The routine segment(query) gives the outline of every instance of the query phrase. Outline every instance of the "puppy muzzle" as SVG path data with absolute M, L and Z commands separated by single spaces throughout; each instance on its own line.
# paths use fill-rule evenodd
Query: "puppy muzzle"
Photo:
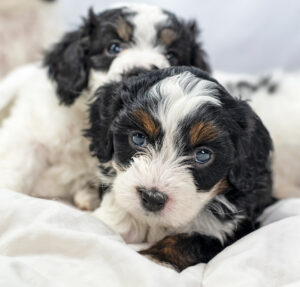
M 112 63 L 108 73 L 109 76 L 118 75 L 129 72 L 131 70 L 136 69 L 134 68 L 150 70 L 154 67 L 159 68 L 157 69 L 163 68 L 171 66 L 170 65 L 166 57 L 161 52 L 145 49 L 141 49 L 135 48 L 137 49 L 130 49 L 126 51 L 120 53 L 120 54 Z

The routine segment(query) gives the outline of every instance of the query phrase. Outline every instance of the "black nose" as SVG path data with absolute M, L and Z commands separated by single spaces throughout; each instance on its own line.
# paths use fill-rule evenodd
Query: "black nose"
M 122 79 L 126 79 L 134 76 L 138 76 L 146 73 L 152 70 L 158 70 L 159 68 L 155 65 L 151 65 L 151 67 L 149 68 L 136 67 L 129 70 L 122 74 Z
M 151 70 L 158 70 L 159 68 L 159 67 L 155 65 L 151 65 Z
M 148 189 L 141 187 L 140 187 L 136 189 L 138 190 L 140 194 L 143 207 L 147 210 L 152 212 L 156 212 L 161 210 L 163 209 L 168 198 L 167 195 L 161 192 L 160 192 L 153 188 L 154 189 Z
M 130 69 L 132 70 L 126 71 L 126 72 L 122 74 L 122 78 L 125 79 L 135 76 L 138 76 L 144 74 L 149 71 L 149 69 L 136 67 L 134 68 Z

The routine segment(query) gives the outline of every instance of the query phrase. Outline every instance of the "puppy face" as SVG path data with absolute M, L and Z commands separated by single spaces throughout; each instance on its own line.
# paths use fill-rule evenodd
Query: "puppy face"
M 193 219 L 212 197 L 216 195 L 223 186 L 222 181 L 233 158 L 233 148 L 227 131 L 222 128 L 218 114 L 220 113 L 221 105 L 217 84 L 207 80 L 199 80 L 188 71 L 162 80 L 150 88 L 146 94 L 138 95 L 133 103 L 119 114 L 114 123 L 113 132 L 114 161 L 118 174 L 114 182 L 113 187 L 118 203 L 131 213 L 143 218 L 150 223 L 158 221 L 161 225 L 178 227 Z
M 171 65 L 193 65 L 209 71 L 209 68 L 205 60 L 205 54 L 196 40 L 197 28 L 194 23 L 187 24 L 179 20 L 176 16 L 157 7 L 143 4 L 134 4 L 108 10 L 96 15 L 91 10 L 83 25 L 76 31 L 66 34 L 62 41 L 56 45 L 52 51 L 46 56 L 45 63 L 49 68 L 50 76 L 56 81 L 58 93 L 62 102 L 71 105 L 83 89 L 89 87 L 92 91 L 100 85 L 109 80 L 119 80 L 122 74 L 135 67 L 149 69 L 153 67 L 162 68 Z
M 112 183 L 111 190 L 115 195 L 116 202 L 123 208 L 139 220 L 151 225 L 177 228 L 186 224 L 193 220 L 207 204 L 217 196 L 233 187 L 243 190 L 243 185 L 250 186 L 247 178 L 254 166 L 250 167 L 244 162 L 251 152 L 257 152 L 259 161 L 260 153 L 253 144 L 254 123 L 258 120 L 247 104 L 231 97 L 217 82 L 198 70 L 190 68 L 175 68 L 155 72 L 126 81 L 121 85 L 106 87 L 98 91 L 99 100 L 94 103 L 91 113 L 92 127 L 88 135 L 92 137 L 91 149 L 103 163 L 111 159 L 117 174 Z M 266 164 L 269 153 L 269 146 L 263 152 L 263 165 Z M 105 101 L 106 92 L 113 98 L 112 102 Z M 240 167 L 242 161 L 244 166 Z

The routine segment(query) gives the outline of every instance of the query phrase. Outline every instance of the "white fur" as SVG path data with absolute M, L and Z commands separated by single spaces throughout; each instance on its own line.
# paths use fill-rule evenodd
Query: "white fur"
M 205 209 L 200 212 L 196 219 L 189 224 L 184 227 L 180 232 L 187 232 L 196 231 L 202 234 L 218 238 L 221 242 L 225 241 L 227 235 L 232 235 L 236 228 L 238 223 L 243 217 L 242 215 L 235 215 L 234 219 L 226 222 L 222 222 L 218 219 L 215 216 L 210 210 L 212 209 L 219 214 L 222 215 L 224 214 L 223 206 L 218 203 L 223 203 L 229 211 L 234 214 L 239 213 L 235 206 L 228 202 L 226 198 L 222 195 L 217 195 L 214 199 L 218 202 L 213 205 L 210 202 L 210 209 Z
M 94 211 L 93 215 L 105 223 L 116 232 L 121 235 L 126 242 L 135 243 L 145 242 L 147 238 L 148 226 L 144 223 L 138 220 L 133 216 L 129 213 L 116 202 L 115 193 L 113 192 L 108 192 L 104 197 L 101 203 L 101 207 Z
M 95 182 L 95 170 L 97 170 L 97 161 L 89 156 L 88 147 L 88 142 L 81 134 L 82 129 L 86 127 L 87 107 L 83 104 L 84 99 L 79 100 L 72 108 L 65 107 L 58 104 L 58 99 L 55 93 L 55 87 L 49 80 L 44 68 L 29 66 L 27 73 L 23 70 L 26 75 L 26 81 L 19 80 L 20 75 L 17 71 L 15 81 L 9 80 L 14 84 L 15 102 L 10 112 L 10 116 L 3 121 L 0 131 L 0 186 L 40 197 L 68 199 L 69 201 L 75 193 L 87 189 L 90 181 Z
M 142 48 L 152 48 L 155 44 L 156 39 L 157 35 L 157 26 L 163 24 L 166 26 L 170 23 L 167 22 L 168 16 L 162 12 L 161 8 L 154 6 L 147 5 L 143 4 L 134 4 L 128 9 L 137 12 L 135 16 L 133 16 L 133 22 L 136 28 L 135 30 L 134 37 L 137 47 Z
M 201 80 L 189 72 L 184 72 L 184 73 L 164 79 L 153 87 L 150 92 L 150 96 L 157 98 L 161 97 L 158 113 L 158 116 L 161 120 L 163 129 L 168 133 L 172 133 L 176 131 L 178 122 L 193 111 L 198 109 L 201 105 L 206 104 L 220 105 L 220 101 L 213 95 L 214 88 L 218 86 L 214 83 L 206 80 Z
M 204 104 L 220 105 L 219 101 L 213 95 L 215 84 L 205 80 L 201 80 L 190 73 L 182 73 L 182 74 L 167 78 L 158 83 L 150 90 L 149 97 L 160 98 L 157 115 L 165 134 L 164 141 L 161 148 L 149 147 L 142 153 L 134 157 L 129 167 L 117 168 L 117 176 L 113 183 L 112 191 L 104 197 L 104 202 L 95 214 L 124 237 L 127 242 L 135 243 L 144 241 L 154 242 L 176 231 L 188 232 L 195 231 L 210 235 L 214 235 L 222 240 L 226 234 L 232 232 L 235 223 L 222 226 L 212 214 L 202 210 L 214 196 L 216 188 L 203 192 L 197 191 L 193 178 L 189 171 L 188 166 L 182 162 L 187 158 L 179 156 L 180 147 L 175 145 L 179 121 Z M 168 196 L 168 200 L 163 210 L 157 214 L 145 211 L 141 204 L 140 195 L 136 187 L 143 187 L 147 189 L 155 188 Z M 230 210 L 234 209 L 230 205 Z
M 184 178 L 184 167 L 180 179 L 177 173 L 171 170 L 175 176 L 167 178 L 171 180 L 166 193 L 173 201 L 173 206 L 169 206 L 166 211 L 159 215 L 153 215 L 145 213 L 140 204 L 139 194 L 131 187 L 141 183 L 139 177 L 135 182 L 135 178 L 131 177 L 131 172 L 118 176 L 112 191 L 105 195 L 100 207 L 93 214 L 104 222 L 123 237 L 126 242 L 131 243 L 139 243 L 143 242 L 154 243 L 168 235 L 183 233 L 187 233 L 198 232 L 205 235 L 217 237 L 223 243 L 227 235 L 232 235 L 238 223 L 243 217 L 236 214 L 235 220 L 221 223 L 209 209 L 203 209 L 213 197 L 215 191 L 213 187 L 210 192 L 196 194 L 195 190 L 186 190 L 185 187 L 194 189 L 191 182 L 180 183 Z M 215 199 L 225 205 L 231 213 L 238 213 L 235 207 L 231 204 L 221 195 L 216 195 Z M 224 211 L 220 205 L 216 205 L 217 210 L 214 211 L 222 215 Z M 144 186 L 153 186 L 149 179 Z M 190 218 L 189 218 L 194 211 L 196 213 Z M 176 181 L 171 187 L 172 181 Z M 145 182 L 145 175 L 142 181 Z M 139 176 L 137 173 L 133 176 Z M 157 171 L 156 177 L 159 172 Z
M 169 63 L 163 53 L 161 52 L 162 50 L 159 46 L 151 49 L 147 48 L 143 49 L 135 47 L 132 48 L 128 49 L 121 52 L 111 65 L 109 70 L 107 74 L 103 72 L 97 71 L 92 70 L 90 76 L 90 89 L 94 90 L 98 87 L 112 80 L 121 80 L 121 74 L 126 72 L 136 67 L 142 68 L 149 69 L 154 65 L 160 68 L 168 67 Z
M 157 27 L 160 25 L 168 26 L 168 17 L 166 14 L 162 13 L 162 9 L 156 6 L 142 3 L 118 3 L 112 6 L 115 8 L 126 7 L 127 11 L 130 12 L 132 11 L 136 13 L 133 15 L 131 20 L 135 26 L 133 38 L 136 46 L 141 49 L 153 49 L 156 40 L 157 32 Z
M 132 19 L 137 28 L 133 35 L 138 44 L 121 52 L 113 62 L 110 69 L 107 73 L 90 71 L 89 87 L 71 107 L 66 107 L 59 105 L 54 83 L 50 80 L 45 69 L 36 64 L 14 72 L 0 83 L 0 117 L 6 117 L 0 129 L 0 187 L 8 188 L 35 196 L 49 198 L 56 198 L 73 201 L 80 207 L 86 209 L 92 209 L 99 203 L 95 201 L 97 190 L 92 191 L 91 186 L 98 183 L 97 160 L 91 157 L 88 148 L 89 142 L 82 135 L 82 130 L 87 128 L 88 108 L 87 104 L 98 86 L 113 80 L 118 80 L 123 72 L 134 67 L 142 67 L 149 68 L 152 64 L 161 68 L 169 66 L 168 62 L 163 53 L 163 48 L 153 48 L 153 39 L 156 26 L 167 19 L 161 9 L 148 5 L 130 5 L 126 9 L 137 12 Z M 141 19 L 148 19 L 147 28 L 148 33 L 142 33 Z M 7 106 L 13 102 L 9 116 L 7 116 Z
M 274 143 L 274 161 L 273 165 L 274 171 L 274 183 L 275 195 L 281 198 L 285 197 L 300 196 L 300 72 L 288 73 L 277 71 L 271 74 L 271 82 L 278 84 L 278 88 L 272 95 L 264 88 L 260 88 L 256 91 L 247 91 L 238 96 L 249 98 L 249 103 L 259 116 L 269 131 Z M 251 83 L 258 83 L 259 77 L 224 74 L 218 74 L 217 76 L 226 87 L 233 87 L 233 92 L 235 92 L 234 88 L 234 84 L 240 80 L 244 80 Z

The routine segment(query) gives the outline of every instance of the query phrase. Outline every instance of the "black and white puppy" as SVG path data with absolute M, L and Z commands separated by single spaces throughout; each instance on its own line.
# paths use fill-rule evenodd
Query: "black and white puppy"
M 223 249 L 230 244 L 257 227 L 257 219 L 263 209 L 272 202 L 272 173 L 270 167 L 271 162 L 272 142 L 268 132 L 261 121 L 245 101 L 234 98 L 215 80 L 200 70 L 192 67 L 173 67 L 126 79 L 120 83 L 114 83 L 101 87 L 96 94 L 96 101 L 91 105 L 90 118 L 91 126 L 86 135 L 91 139 L 91 150 L 100 162 L 101 171 L 110 183 L 105 189 L 101 188 L 102 202 L 94 214 L 123 236 L 128 243 L 148 242 L 154 245 L 141 253 L 170 264 L 179 270 L 201 262 L 207 262 Z
M 135 67 L 148 69 L 154 67 L 161 68 L 173 65 L 193 65 L 209 71 L 201 45 L 197 41 L 197 26 L 193 23 L 186 23 L 180 20 L 173 14 L 154 6 L 142 4 L 130 4 L 95 14 L 92 10 L 79 28 L 64 35 L 60 42 L 46 55 L 43 68 L 39 65 L 31 65 L 17 70 L 0 83 L 0 111 L 4 112 L 9 103 L 13 102 L 10 113 L 0 128 L 0 188 L 7 188 L 35 196 L 50 198 L 54 197 L 74 201 L 77 206 L 84 209 L 93 209 L 99 205 L 97 190 L 94 186 L 98 161 L 90 156 L 87 139 L 82 137 L 82 130 L 85 129 L 88 121 L 87 104 L 98 87 L 109 81 L 121 79 L 121 74 Z

